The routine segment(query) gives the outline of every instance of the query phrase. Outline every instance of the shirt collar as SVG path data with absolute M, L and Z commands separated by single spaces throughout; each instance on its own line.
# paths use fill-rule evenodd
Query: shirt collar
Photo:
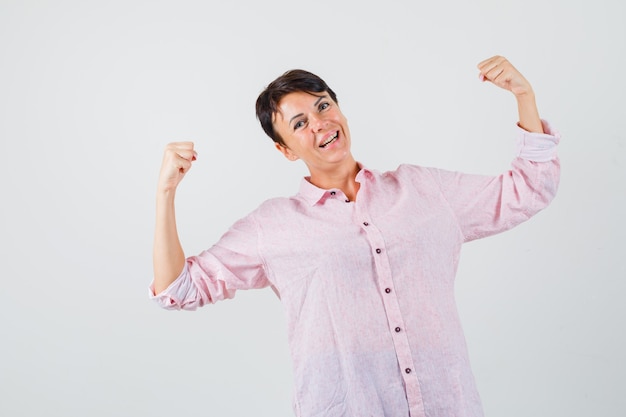
M 308 176 L 302 178 L 298 195 L 304 199 L 308 203 L 312 206 L 316 205 L 329 196 L 331 192 L 335 191 L 336 192 L 341 191 L 337 189 L 322 189 L 310 183 L 310 177 Z M 366 181 L 373 179 L 375 172 L 367 168 L 362 163 L 357 163 L 360 169 L 355 177 L 356 181 L 362 184 Z

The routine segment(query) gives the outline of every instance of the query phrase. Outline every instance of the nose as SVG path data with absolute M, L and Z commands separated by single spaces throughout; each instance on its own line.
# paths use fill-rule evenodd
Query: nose
M 324 126 L 324 120 L 322 116 L 318 114 L 314 113 L 309 116 L 309 123 L 310 127 L 313 132 L 318 132 L 322 130 Z

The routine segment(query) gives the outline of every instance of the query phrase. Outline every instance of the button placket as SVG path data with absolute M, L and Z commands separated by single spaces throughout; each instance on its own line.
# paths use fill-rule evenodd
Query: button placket
M 372 252 L 379 287 L 383 297 L 383 305 L 389 324 L 389 331 L 391 332 L 397 360 L 404 378 L 409 389 L 417 397 L 411 399 L 410 403 L 420 402 L 421 394 L 415 372 L 412 372 L 414 365 L 407 333 L 403 330 L 404 324 L 398 300 L 396 296 L 388 256 L 386 252 L 385 241 L 380 231 L 362 206 L 357 201 L 355 208 L 354 219 L 364 232 Z

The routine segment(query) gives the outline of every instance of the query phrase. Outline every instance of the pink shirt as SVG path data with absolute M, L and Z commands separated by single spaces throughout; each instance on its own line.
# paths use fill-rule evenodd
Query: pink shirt
M 548 205 L 558 189 L 559 165 L 555 149 L 560 138 L 544 123 L 545 134 L 531 134 L 519 128 L 517 152 L 511 170 L 497 176 L 470 175 L 404 164 L 392 172 L 380 173 L 362 167 L 356 178 L 360 185 L 357 201 L 348 201 L 340 189 L 321 190 L 304 179 L 296 197 L 269 199 L 253 212 L 236 223 L 215 245 L 197 256 L 189 257 L 182 274 L 164 291 L 153 298 L 166 309 L 192 309 L 233 296 L 239 290 L 272 286 L 284 305 L 295 380 L 294 410 L 297 416 L 481 417 L 482 407 L 470 367 L 465 341 L 455 303 L 454 282 L 462 243 L 504 231 L 524 221 Z

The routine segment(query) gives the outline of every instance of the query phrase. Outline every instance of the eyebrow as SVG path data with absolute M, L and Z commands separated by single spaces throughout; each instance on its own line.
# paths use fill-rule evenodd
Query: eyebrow
M 318 96 L 318 99 L 315 101 L 314 106 L 317 106 L 318 104 L 322 99 L 327 98 L 326 94 L 321 96 Z M 292 117 L 289 121 L 289 124 L 290 126 L 293 121 L 293 120 L 299 117 L 303 116 L 303 112 Z

